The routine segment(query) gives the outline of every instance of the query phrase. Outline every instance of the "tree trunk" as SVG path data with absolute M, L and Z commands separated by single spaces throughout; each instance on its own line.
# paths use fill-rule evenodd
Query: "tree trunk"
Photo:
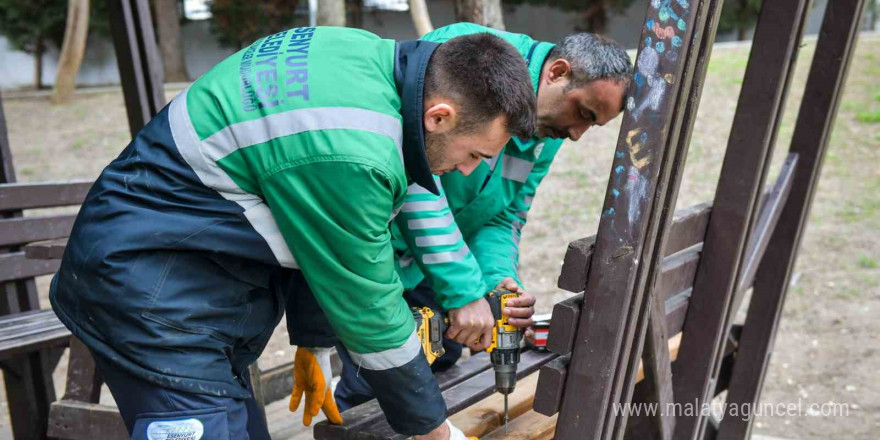
M 484 21 L 483 16 L 482 0 L 455 0 L 454 9 L 456 21 L 461 22 L 470 22 L 483 25 Z
M 318 7 L 317 24 L 320 26 L 338 26 L 343 27 L 346 25 L 345 10 L 345 0 L 321 0 Z
M 505 30 L 501 5 L 501 0 L 483 0 L 483 10 L 484 24 L 489 27 L 501 30 Z
M 417 32 L 420 37 L 434 30 L 429 14 L 425 0 L 410 0 L 410 8 L 413 21 Z
M 606 29 L 608 18 L 607 8 L 604 2 L 600 1 L 595 2 L 581 14 L 583 21 L 586 25 L 586 29 L 576 29 L 578 30 L 592 33 L 603 34 Z
M 186 69 L 180 23 L 178 0 L 153 0 L 157 27 L 159 48 L 162 54 L 165 82 L 184 82 L 189 80 Z
M 43 61 L 43 57 L 45 49 L 44 39 L 43 36 L 39 36 L 35 44 L 34 55 L 35 64 L 34 83 L 35 88 L 39 90 L 43 88 L 42 81 Z
M 744 41 L 748 39 L 748 33 L 749 29 L 741 27 L 737 29 L 737 37 L 738 41 Z
M 51 101 L 54 105 L 65 104 L 71 101 L 76 85 L 76 79 L 85 50 L 89 24 L 89 0 L 69 0 L 64 38 Z
M 503 21 L 501 6 L 501 0 L 455 0 L 454 6 L 455 16 L 457 21 L 466 21 L 503 30 L 505 29 Z

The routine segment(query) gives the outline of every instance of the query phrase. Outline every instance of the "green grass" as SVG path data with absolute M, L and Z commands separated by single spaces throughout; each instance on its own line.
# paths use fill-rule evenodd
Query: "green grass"
M 870 112 L 861 112 L 856 114 L 856 119 L 861 122 L 874 124 L 875 123 L 880 123 L 880 111 L 872 111 Z
M 878 267 L 878 264 L 877 260 L 866 255 L 861 255 L 858 261 L 857 265 L 862 268 L 869 269 L 874 269 Z

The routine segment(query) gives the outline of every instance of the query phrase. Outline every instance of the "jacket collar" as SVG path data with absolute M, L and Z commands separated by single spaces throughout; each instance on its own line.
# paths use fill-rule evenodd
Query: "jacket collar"
M 436 185 L 427 159 L 423 121 L 424 103 L 423 105 L 425 75 L 431 55 L 440 44 L 426 41 L 407 41 L 397 43 L 395 60 L 394 73 L 397 89 L 401 99 L 401 112 L 403 120 L 403 155 L 405 168 L 411 180 L 438 196 L 439 190 Z

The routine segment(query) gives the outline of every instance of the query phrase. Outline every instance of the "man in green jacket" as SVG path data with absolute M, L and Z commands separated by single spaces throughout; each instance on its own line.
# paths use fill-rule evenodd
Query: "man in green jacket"
M 446 310 L 454 318 L 460 304 L 474 304 L 492 288 L 523 289 L 517 270 L 520 236 L 537 189 L 565 138 L 577 140 L 592 126 L 606 124 L 622 112 L 626 89 L 633 77 L 632 63 L 622 47 L 609 39 L 589 33 L 573 34 L 563 39 L 558 45 L 536 41 L 525 35 L 499 31 L 470 23 L 458 23 L 438 29 L 421 37 L 425 41 L 442 42 L 461 35 L 489 33 L 499 36 L 514 46 L 527 61 L 538 104 L 538 136 L 512 138 L 501 154 L 478 165 L 469 175 L 454 171 L 435 178 L 442 194 L 435 195 L 417 185 L 411 185 L 402 211 L 392 226 L 396 256 L 396 267 L 407 290 L 405 295 L 410 305 Z M 342 411 L 372 398 L 374 393 L 357 373 L 357 366 L 341 351 L 344 368 L 335 392 L 336 403 Z M 463 343 L 475 351 L 486 347 L 474 342 L 473 333 L 461 332 L 453 325 L 444 342 L 447 354 L 437 360 L 432 367 L 436 371 L 452 366 L 460 355 Z M 521 327 L 530 325 L 534 298 L 525 294 L 510 310 L 512 323 Z M 333 344 L 333 335 L 309 336 L 307 330 L 290 339 L 293 344 L 307 340 L 313 345 L 328 346 Z M 307 304 L 309 296 L 307 286 L 294 286 L 294 295 Z M 300 304 L 299 310 L 310 310 L 308 306 Z M 320 320 L 317 312 L 308 319 Z M 288 318 L 297 313 L 288 309 Z
M 303 27 L 267 36 L 218 64 L 169 103 L 100 175 L 78 214 L 61 266 L 52 282 L 50 300 L 61 321 L 90 348 L 133 439 L 269 439 L 247 376 L 247 366 L 257 360 L 283 313 L 286 287 L 297 277 L 306 281 L 348 354 L 362 366 L 360 374 L 372 385 L 392 427 L 399 433 L 434 439 L 461 438 L 461 433 L 446 422 L 446 407 L 416 339 L 413 317 L 402 297 L 403 288 L 394 266 L 389 224 L 402 207 L 408 186 L 414 182 L 437 194 L 432 174 L 458 168 L 466 173 L 485 157 L 495 157 L 512 135 L 528 135 L 534 130 L 534 95 L 522 57 L 501 39 L 487 35 L 456 38 L 446 43 L 390 41 L 357 29 Z M 300 349 L 313 388 L 306 391 L 307 404 L 329 394 L 330 375 L 311 350 Z

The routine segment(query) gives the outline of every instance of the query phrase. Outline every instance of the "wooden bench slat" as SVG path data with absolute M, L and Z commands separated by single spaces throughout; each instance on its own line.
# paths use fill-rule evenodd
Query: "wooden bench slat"
M 665 301 L 686 290 L 692 286 L 698 266 L 702 248 L 701 244 L 697 243 L 668 257 L 663 261 L 655 295 Z M 562 355 L 570 353 L 573 345 L 579 315 L 583 302 L 583 292 L 565 300 L 555 305 L 547 343 L 548 350 L 557 354 Z M 669 310 L 667 310 L 667 324 L 676 327 L 680 318 L 683 323 L 683 316 L 675 315 L 674 319 L 669 320 Z M 685 313 L 683 311 L 676 309 L 677 313 Z
M 76 216 L 74 215 L 30 217 L 9 219 L 0 220 L 0 246 L 8 246 L 55 239 L 69 236 Z
M 52 310 L 46 309 L 44 310 L 33 310 L 0 316 L 0 332 L 4 328 L 12 325 L 16 325 L 22 321 L 41 320 L 49 320 L 54 317 L 57 318 Z
M 71 439 L 96 439 L 96 434 L 100 433 L 99 438 L 103 440 L 129 440 L 127 428 L 117 409 L 110 406 L 71 400 L 62 400 L 51 404 L 48 431 L 47 435 L 52 438 Z
M 24 251 L 27 258 L 32 259 L 61 259 L 67 246 L 68 238 L 66 237 L 53 240 L 34 242 L 25 246 Z
M 44 333 L 50 333 L 58 328 L 65 327 L 61 322 L 56 320 L 57 321 L 43 321 L 31 322 L 18 326 L 12 327 L 0 332 L 0 351 L 2 351 L 2 347 L 9 341 L 14 341 L 18 339 L 30 337 Z
M 664 248 L 663 255 L 667 257 L 698 244 L 703 241 L 711 211 L 711 203 L 707 202 L 677 211 L 669 232 L 667 242 Z M 592 256 L 595 239 L 595 235 L 573 241 L 569 245 L 566 252 L 557 285 L 561 289 L 576 293 L 582 292 L 586 286 L 587 272 Z
M 93 180 L 74 180 L 67 182 L 23 183 L 0 184 L 0 212 L 8 211 L 76 205 L 82 203 L 93 183 Z
M 0 254 L 0 282 L 23 279 L 55 273 L 58 269 L 60 265 L 60 260 L 31 260 L 26 258 L 24 252 L 12 252 L 14 253 Z
M 6 359 L 15 357 L 21 354 L 37 351 L 46 348 L 67 346 L 71 335 L 68 329 L 62 325 L 54 328 L 50 331 L 43 331 L 30 336 L 5 342 L 0 344 L 0 359 Z
M 382 411 L 375 399 L 374 399 L 343 412 L 343 425 L 333 425 L 323 421 L 315 425 L 314 433 L 315 438 L 328 439 L 342 439 L 375 421 L 378 417 L 382 417 Z M 491 368 L 488 353 L 478 353 L 458 363 L 446 371 L 434 375 L 441 390 L 445 390 Z
M 483 399 L 495 392 L 495 380 L 494 371 L 489 369 L 453 387 L 443 391 L 443 397 L 446 402 L 449 416 L 454 414 Z M 358 431 L 348 438 L 352 439 L 367 440 L 385 439 L 390 440 L 402 440 L 408 437 L 394 433 L 384 417 L 380 417 L 369 426 Z M 520 379 L 536 371 L 543 365 L 557 357 L 553 352 L 523 351 L 517 371 L 517 378 Z M 322 440 L 326 437 L 319 437 L 316 429 L 315 438 Z

